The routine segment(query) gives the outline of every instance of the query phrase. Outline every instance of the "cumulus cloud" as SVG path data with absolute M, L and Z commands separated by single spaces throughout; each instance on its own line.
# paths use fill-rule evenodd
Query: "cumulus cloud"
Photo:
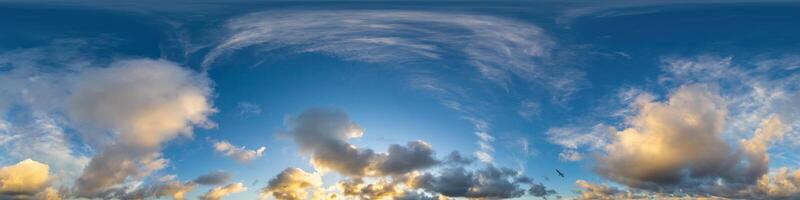
M 433 157 L 434 153 L 431 145 L 421 141 L 412 141 L 414 142 L 409 142 L 404 146 L 396 144 L 391 144 L 388 150 L 387 156 L 379 162 L 378 169 L 382 174 L 404 174 L 414 170 L 427 168 L 439 164 L 439 161 Z
M 220 185 L 226 183 L 231 177 L 232 176 L 228 173 L 223 171 L 216 171 L 200 176 L 193 180 L 193 182 L 198 184 L 205 185 Z
M 783 167 L 770 174 L 765 174 L 758 180 L 756 185 L 747 192 L 753 193 L 753 196 L 764 199 L 795 199 L 800 198 L 800 171 L 796 170 L 793 171 Z
M 216 152 L 221 153 L 238 161 L 243 162 L 248 162 L 262 156 L 266 148 L 262 146 L 255 150 L 247 150 L 244 146 L 240 147 L 236 147 L 226 141 L 219 141 L 214 143 L 213 147 Z
M 203 76 L 182 68 L 171 62 L 158 60 L 128 60 L 114 63 L 108 68 L 88 69 L 76 77 L 76 82 L 71 94 L 67 99 L 67 113 L 75 124 L 82 125 L 81 133 L 86 140 L 96 142 L 101 150 L 90 162 L 76 183 L 78 195 L 89 197 L 100 195 L 104 190 L 121 183 L 129 177 L 136 179 L 147 175 L 151 172 L 164 167 L 166 160 L 160 157 L 158 151 L 162 143 L 173 139 L 180 135 L 191 136 L 193 126 L 208 127 L 214 126 L 206 117 L 215 111 L 210 102 L 211 89 L 208 80 Z
M 68 100 L 67 112 L 75 123 L 86 125 L 94 130 L 90 129 L 82 132 L 86 138 L 101 138 L 109 134 L 113 135 L 117 141 L 123 145 L 140 148 L 153 148 L 180 135 L 191 136 L 192 126 L 210 127 L 214 125 L 208 120 L 207 116 L 215 111 L 211 105 L 209 98 L 211 94 L 210 82 L 206 77 L 183 68 L 170 61 L 141 59 L 115 62 L 109 68 L 87 69 L 78 76 L 75 86 Z
M 243 192 L 247 190 L 243 183 L 232 183 L 225 186 L 214 187 L 206 193 L 204 195 L 200 196 L 200 199 L 205 200 L 218 200 L 225 196 L 236 193 Z
M 639 115 L 628 120 L 632 127 L 619 132 L 615 141 L 606 147 L 607 155 L 601 158 L 598 170 L 600 173 L 623 183 L 637 187 L 659 187 L 663 185 L 676 184 L 682 182 L 682 178 L 690 174 L 694 175 L 719 176 L 718 172 L 722 172 L 737 160 L 731 160 L 732 150 L 719 136 L 723 128 L 726 111 L 722 104 L 722 99 L 714 92 L 705 86 L 696 85 L 683 87 L 674 92 L 666 103 L 652 102 L 644 97 L 638 101 L 640 111 Z
M 549 196 L 557 194 L 556 190 L 548 189 L 543 184 L 540 183 L 536 184 L 532 184 L 528 191 L 529 194 L 535 197 L 539 197 L 545 199 Z
M 625 192 L 615 187 L 610 186 L 606 184 L 601 185 L 588 182 L 584 180 L 577 180 L 576 185 L 581 189 L 578 193 L 578 199 L 593 200 L 601 200 L 624 199 L 630 199 L 633 197 Z
M 360 149 L 346 141 L 363 135 L 363 130 L 343 112 L 338 110 L 318 109 L 310 109 L 288 120 L 287 124 L 290 129 L 284 134 L 292 138 L 298 145 L 301 152 L 311 156 L 311 162 L 317 169 L 322 171 L 331 170 L 347 176 L 369 176 L 399 174 L 430 167 L 440 162 L 433 157 L 434 153 L 430 145 L 421 141 L 409 142 L 406 146 L 396 145 L 391 145 L 387 153 L 377 153 L 370 149 Z
M 606 154 L 599 159 L 597 171 L 602 175 L 629 186 L 668 193 L 683 192 L 738 197 L 737 192 L 754 183 L 760 177 L 768 172 L 768 159 L 766 149 L 770 142 L 781 139 L 785 129 L 779 118 L 773 117 L 764 120 L 761 128 L 757 130 L 751 138 L 741 140 L 738 148 L 727 143 L 721 136 L 724 128 L 727 111 L 723 100 L 715 90 L 705 85 L 686 85 L 674 91 L 666 102 L 655 102 L 645 95 L 637 100 L 638 114 L 626 120 L 630 127 L 618 132 L 614 141 L 605 147 Z
M 274 178 L 270 180 L 267 186 L 261 190 L 261 196 L 265 198 L 271 196 L 278 200 L 299 200 L 306 199 L 308 190 L 313 190 L 321 186 L 322 182 L 321 177 L 315 173 L 308 173 L 298 168 L 288 168 L 284 170 Z
M 51 178 L 49 174 L 49 166 L 45 164 L 29 159 L 26 159 L 13 165 L 7 166 L 0 168 L 0 197 L 7 198 L 29 198 L 41 192 L 48 192 L 47 188 L 50 184 Z
M 454 167 L 442 168 L 438 174 L 427 173 L 417 176 L 411 178 L 409 187 L 423 189 L 426 191 L 451 197 L 482 198 L 490 199 L 519 197 L 525 194 L 525 190 L 522 189 L 520 183 L 515 181 L 521 176 L 516 170 L 505 168 L 499 168 L 489 165 L 485 167 L 474 171 L 469 171 L 462 167 Z
M 404 193 L 396 183 L 384 180 L 380 180 L 372 183 L 365 183 L 361 178 L 356 178 L 354 179 L 338 181 L 337 185 L 343 192 L 344 195 L 353 198 L 368 200 L 395 199 L 395 197 L 400 196 Z

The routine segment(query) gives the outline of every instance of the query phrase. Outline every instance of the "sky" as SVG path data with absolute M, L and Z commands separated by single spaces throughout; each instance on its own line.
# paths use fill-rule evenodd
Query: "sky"
M 74 1 L 0 1 L 0 199 L 54 200 L 59 199 L 270 199 L 283 200 L 322 199 L 406 200 L 451 199 L 800 199 L 800 88 L 800 3 L 775 1 L 531 1 L 316 1 Z

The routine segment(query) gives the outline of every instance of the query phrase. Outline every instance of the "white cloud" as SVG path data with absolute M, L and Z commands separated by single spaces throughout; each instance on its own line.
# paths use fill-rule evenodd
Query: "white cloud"
M 591 151 L 600 149 L 608 143 L 609 143 L 613 133 L 617 131 L 613 127 L 603 124 L 597 124 L 589 128 L 579 127 L 558 127 L 550 128 L 547 132 L 548 140 L 553 143 L 561 146 L 565 149 L 559 154 L 559 158 L 564 161 L 578 161 L 583 159 L 583 156 L 581 152 L 584 149 Z
M 255 150 L 247 150 L 244 146 L 240 147 L 236 147 L 226 141 L 218 141 L 213 144 L 214 150 L 217 152 L 241 162 L 248 162 L 257 158 L 263 156 L 263 154 L 267 147 L 260 147 Z
M 191 136 L 192 126 L 211 127 L 215 125 L 207 119 L 208 115 L 215 112 L 210 103 L 209 98 L 211 94 L 210 81 L 205 77 L 183 68 L 169 61 L 140 59 L 115 62 L 109 68 L 93 69 L 87 69 L 78 76 L 73 92 L 66 100 L 68 104 L 67 111 L 70 117 L 75 123 L 90 127 L 82 132 L 86 138 L 101 138 L 110 133 L 113 137 L 126 145 L 144 148 L 150 148 L 157 147 L 161 142 L 173 139 L 179 135 Z

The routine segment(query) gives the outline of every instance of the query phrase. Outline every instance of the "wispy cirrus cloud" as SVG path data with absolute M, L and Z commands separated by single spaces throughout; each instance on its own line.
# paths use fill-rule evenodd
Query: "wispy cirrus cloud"
M 486 161 L 492 160 L 488 138 L 492 137 L 491 130 L 490 103 L 481 96 L 499 96 L 517 101 L 510 93 L 519 93 L 517 85 L 522 85 L 524 89 L 539 88 L 556 96 L 552 100 L 560 101 L 576 91 L 584 84 L 583 73 L 572 68 L 563 66 L 551 67 L 555 43 L 542 29 L 535 25 L 510 19 L 469 13 L 432 12 L 392 10 L 337 10 L 331 11 L 315 10 L 309 11 L 285 10 L 253 13 L 229 20 L 225 25 L 226 34 L 206 56 L 202 64 L 206 68 L 213 66 L 217 61 L 242 49 L 253 49 L 258 52 L 295 54 L 312 53 L 328 55 L 346 60 L 373 63 L 388 64 L 405 73 L 412 87 L 429 93 L 439 100 L 441 104 L 460 113 L 476 127 L 476 135 L 490 137 L 480 137 L 480 150 L 475 152 Z M 479 90 L 462 88 L 461 78 L 443 77 L 432 72 L 444 70 L 463 75 L 478 84 L 491 89 Z M 539 105 L 524 102 L 520 112 L 524 118 L 531 118 L 537 113 Z M 453 64 L 467 66 L 459 68 L 445 67 Z

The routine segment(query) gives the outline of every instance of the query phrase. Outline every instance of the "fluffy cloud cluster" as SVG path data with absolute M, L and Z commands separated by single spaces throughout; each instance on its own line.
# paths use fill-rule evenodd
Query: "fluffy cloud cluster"
M 192 127 L 209 127 L 213 125 L 206 117 L 214 112 L 210 100 L 211 92 L 210 81 L 203 75 L 181 67 L 169 61 L 144 59 L 118 60 L 109 64 L 92 58 L 91 52 L 104 47 L 90 46 L 83 40 L 55 41 L 49 46 L 26 49 L 3 51 L 0 55 L 4 73 L 0 74 L 0 143 L 6 156 L 14 158 L 31 158 L 46 163 L 58 176 L 49 182 L 60 189 L 65 197 L 120 198 L 136 188 L 138 183 L 150 174 L 167 166 L 169 161 L 162 157 L 159 149 L 162 144 L 180 136 L 191 136 Z M 55 190 L 49 188 L 42 198 L 55 196 Z M 83 145 L 71 144 L 78 140 Z M 11 111 L 17 114 L 7 115 Z
M 361 178 L 355 178 L 355 179 L 339 181 L 338 186 L 343 193 L 343 195 L 355 198 L 367 200 L 373 200 L 392 199 L 397 196 L 403 193 L 403 192 L 399 185 L 396 183 L 384 180 L 380 180 L 373 183 L 365 183 Z
M 29 159 L 26 159 L 16 164 L 0 168 L 0 198 L 5 199 L 28 199 L 30 198 L 51 200 L 60 198 L 57 192 L 49 187 L 51 179 L 49 172 L 49 166 L 45 164 Z
M 209 127 L 214 125 L 206 117 L 215 111 L 210 102 L 211 89 L 208 81 L 205 77 L 167 61 L 153 60 L 129 60 L 113 63 L 109 68 L 87 69 L 76 77 L 76 82 L 71 94 L 67 99 L 68 104 L 66 111 L 75 124 L 83 125 L 81 133 L 87 141 L 96 142 L 101 150 L 89 163 L 76 183 L 78 195 L 88 197 L 102 196 L 104 191 L 121 183 L 129 178 L 137 179 L 166 166 L 166 160 L 160 157 L 159 149 L 161 144 L 180 135 L 191 136 L 193 126 Z
M 512 198 L 519 197 L 525 194 L 525 190 L 520 188 L 517 181 L 521 175 L 515 170 L 508 168 L 499 168 L 489 165 L 484 168 L 473 171 L 467 170 L 462 167 L 451 167 L 441 169 L 438 174 L 426 173 L 412 178 L 410 186 L 413 188 L 419 188 L 433 193 L 440 194 L 450 197 L 483 198 L 497 199 L 500 198 Z
M 752 188 L 749 192 L 753 193 L 755 197 L 766 199 L 795 199 L 800 198 L 800 170 L 796 170 L 792 171 L 784 167 L 777 170 L 772 174 L 765 174 L 758 180 L 756 186 Z
M 262 146 L 255 150 L 248 150 L 244 147 L 236 147 L 226 141 L 218 141 L 213 144 L 214 150 L 219 153 L 221 153 L 238 161 L 243 162 L 248 162 L 252 160 L 262 156 L 266 148 Z
M 312 164 L 319 170 L 324 171 L 329 170 L 350 176 L 369 176 L 401 174 L 415 170 L 424 169 L 436 165 L 439 161 L 434 158 L 434 153 L 430 145 L 421 141 L 410 142 L 406 145 L 394 145 L 390 146 L 388 153 L 377 153 L 370 149 L 360 149 L 346 141 L 350 139 L 362 136 L 363 130 L 356 124 L 343 112 L 338 110 L 316 109 L 310 109 L 287 121 L 289 129 L 285 134 L 293 139 L 298 145 L 301 152 L 310 155 Z
M 692 194 L 707 194 L 737 198 L 741 198 L 741 192 L 768 172 L 768 160 L 767 147 L 771 142 L 782 139 L 786 128 L 777 115 L 766 119 L 750 139 L 741 139 L 738 146 L 729 144 L 722 137 L 727 111 L 723 100 L 715 90 L 705 85 L 686 85 L 674 91 L 666 102 L 654 102 L 647 95 L 640 97 L 637 101 L 638 114 L 628 119 L 627 123 L 631 126 L 617 133 L 613 142 L 604 147 L 606 155 L 600 157 L 597 169 L 599 173 L 616 181 L 632 187 L 668 193 L 686 192 Z
M 632 199 L 635 197 L 628 193 L 606 184 L 601 185 L 592 183 L 582 180 L 577 180 L 576 184 L 580 189 L 578 199 L 595 200 L 600 200 L 623 199 Z
M 493 198 L 511 198 L 523 196 L 526 192 L 522 185 L 530 185 L 530 194 L 539 197 L 554 195 L 555 191 L 546 189 L 543 184 L 533 184 L 531 179 L 513 169 L 491 165 L 470 171 L 465 167 L 472 164 L 475 159 L 464 157 L 455 150 L 442 159 L 437 159 L 431 145 L 421 141 L 412 141 L 404 145 L 392 144 L 385 153 L 377 152 L 370 149 L 360 149 L 346 140 L 363 136 L 363 130 L 342 111 L 326 109 L 310 109 L 286 120 L 288 130 L 281 134 L 295 140 L 301 153 L 309 155 L 311 164 L 320 172 L 332 171 L 344 176 L 344 180 L 337 182 L 336 192 L 321 187 L 320 176 L 316 173 L 308 173 L 296 168 L 287 168 L 271 181 L 262 191 L 262 195 L 288 200 L 305 199 L 311 191 L 313 198 L 333 198 L 337 196 L 361 199 L 433 199 L 439 195 L 444 197 Z M 438 172 L 419 173 L 432 168 L 441 168 Z
M 262 197 L 272 196 L 279 200 L 302 200 L 307 198 L 307 191 L 309 190 L 318 188 L 322 184 L 321 177 L 315 173 L 308 173 L 298 168 L 287 168 L 270 181 L 266 187 L 262 189 L 261 193 Z

